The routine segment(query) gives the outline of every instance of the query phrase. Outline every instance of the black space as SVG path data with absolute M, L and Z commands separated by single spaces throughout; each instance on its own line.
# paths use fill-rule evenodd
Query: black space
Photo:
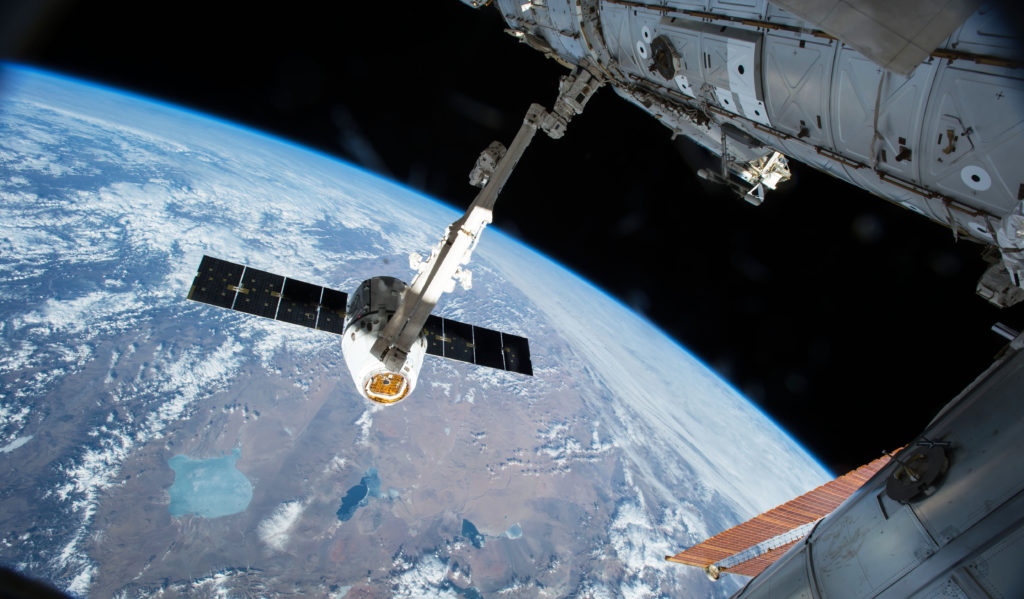
M 792 164 L 793 179 L 757 209 L 699 180 L 693 172 L 712 159 L 686 139 L 673 142 L 664 127 L 604 88 L 558 142 L 538 135 L 497 204 L 496 225 L 548 254 L 647 316 L 758 404 L 835 473 L 842 473 L 909 441 L 942 406 L 985 368 L 1005 342 L 988 329 L 999 320 L 1019 330 L 1024 324 L 1024 311 L 993 309 L 974 294 L 975 281 L 984 269 L 979 245 L 955 241 L 945 228 L 800 164 Z M 504 24 L 495 8 L 474 11 L 453 0 L 391 3 L 275 4 L 189 2 L 50 2 L 0 4 L 2 49 L 7 58 L 149 95 L 261 129 L 369 168 L 462 209 L 477 191 L 465 182 L 478 153 L 494 138 L 509 143 L 531 101 L 551 106 L 563 68 L 502 33 Z

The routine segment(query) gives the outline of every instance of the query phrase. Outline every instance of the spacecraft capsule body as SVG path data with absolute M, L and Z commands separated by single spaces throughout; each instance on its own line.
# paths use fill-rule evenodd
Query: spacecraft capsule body
M 371 351 L 385 325 L 395 314 L 407 285 L 402 281 L 393 277 L 379 276 L 364 281 L 349 298 L 342 342 L 342 352 L 358 391 L 369 400 L 383 404 L 396 403 L 409 395 L 415 387 L 427 347 L 426 338 L 422 335 L 413 344 L 402 366 L 397 370 L 390 369 Z

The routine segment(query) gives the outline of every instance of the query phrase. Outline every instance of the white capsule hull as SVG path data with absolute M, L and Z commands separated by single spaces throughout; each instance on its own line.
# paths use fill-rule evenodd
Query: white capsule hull
M 382 404 L 393 404 L 407 397 L 415 388 L 426 351 L 427 340 L 422 336 L 413 344 L 403 364 L 397 371 L 389 368 L 371 351 L 385 325 L 393 315 L 407 286 L 403 281 L 389 277 L 375 277 L 364 282 L 350 297 L 342 343 L 342 351 L 357 391 L 367 399 Z

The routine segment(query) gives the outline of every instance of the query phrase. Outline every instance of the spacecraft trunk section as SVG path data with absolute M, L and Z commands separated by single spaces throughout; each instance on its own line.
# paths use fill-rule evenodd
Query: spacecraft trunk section
M 755 205 L 765 190 L 788 178 L 784 154 L 951 228 L 954 234 L 998 249 L 993 266 L 979 284 L 978 293 L 1000 306 L 1024 300 L 1024 172 L 1020 167 L 1024 149 L 1024 71 L 1020 33 L 994 9 L 974 1 L 952 1 L 937 9 L 922 1 L 908 0 L 906 10 L 890 9 L 892 23 L 856 22 L 813 14 L 815 2 L 785 0 L 802 18 L 766 0 L 663 0 L 657 3 L 621 0 L 495 0 L 513 36 L 568 67 L 585 69 L 612 86 L 617 94 L 659 120 L 676 135 L 685 135 L 722 158 L 724 174 L 703 172 L 702 176 L 730 184 Z M 873 8 L 865 14 L 886 15 L 884 3 L 865 0 Z M 825 3 L 841 12 L 847 3 Z M 913 33 L 892 38 L 902 28 Z M 914 21 L 928 10 L 938 12 Z

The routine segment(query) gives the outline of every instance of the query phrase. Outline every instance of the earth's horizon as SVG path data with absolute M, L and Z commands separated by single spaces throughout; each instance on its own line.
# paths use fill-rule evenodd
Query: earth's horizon
M 741 581 L 709 582 L 701 572 L 665 562 L 664 557 L 824 482 L 830 474 L 757 408 L 676 342 L 627 307 L 551 260 L 492 227 L 485 232 L 471 264 L 473 289 L 445 295 L 435 313 L 530 338 L 534 378 L 427 357 L 414 394 L 395 406 L 379 407 L 357 395 L 333 335 L 189 302 L 184 298 L 203 253 L 346 291 L 375 274 L 411 280 L 407 254 L 428 252 L 457 213 L 452 208 L 344 162 L 278 139 L 146 98 L 22 66 L 0 64 L 0 464 L 6 483 L 0 494 L 0 563 L 83 596 L 288 595 L 335 597 L 570 597 L 727 596 Z

